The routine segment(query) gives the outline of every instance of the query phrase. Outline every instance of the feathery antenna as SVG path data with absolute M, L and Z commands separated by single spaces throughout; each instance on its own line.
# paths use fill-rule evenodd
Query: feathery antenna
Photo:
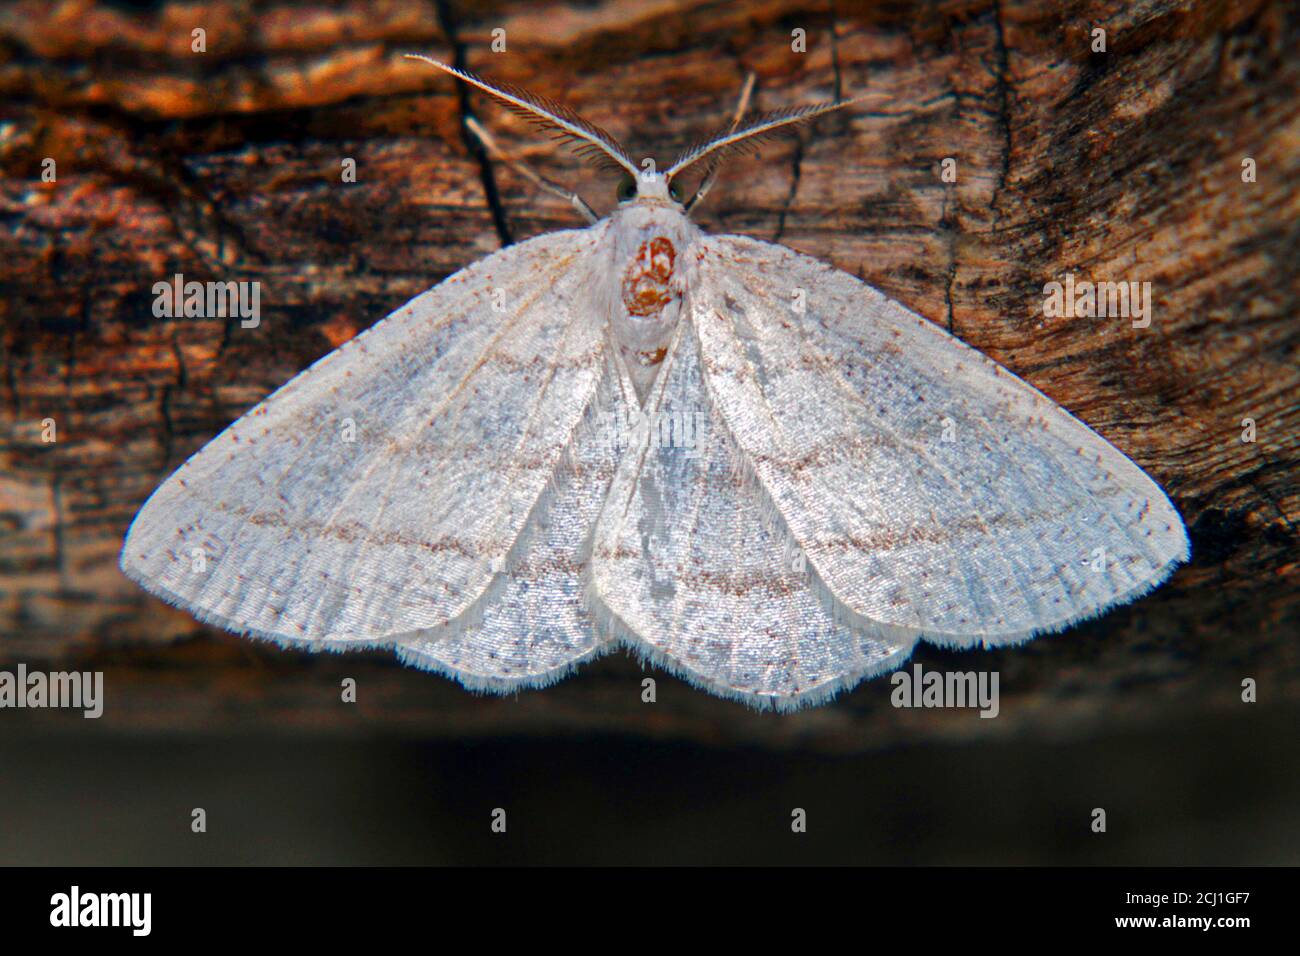
M 738 103 L 727 131 L 729 133 L 733 132 L 738 128 L 748 109 L 756 81 L 756 74 L 751 70 L 746 77 Z M 710 191 L 717 178 L 720 167 L 719 162 L 713 162 L 709 166 L 694 195 L 685 204 L 684 208 L 688 214 L 703 200 Z
M 419 54 L 405 54 L 405 58 L 425 62 L 478 88 L 502 101 L 510 109 L 536 125 L 557 132 L 558 138 L 575 145 L 575 153 L 598 164 L 625 170 L 635 176 L 639 171 L 631 161 L 622 145 L 604 129 L 584 119 L 567 107 L 508 84 L 492 84 L 469 72 Z
M 712 156 L 715 165 L 728 154 L 756 147 L 760 141 L 783 127 L 802 122 L 861 101 L 865 96 L 851 99 L 784 109 L 761 115 L 740 128 L 725 129 L 706 140 L 693 145 L 681 154 L 665 174 L 670 179 L 684 169 L 708 156 Z

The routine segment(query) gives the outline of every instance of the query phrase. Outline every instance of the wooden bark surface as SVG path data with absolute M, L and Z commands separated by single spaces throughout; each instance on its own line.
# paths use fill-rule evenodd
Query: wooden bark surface
M 919 5 L 668 2 L 351 3 L 331 4 L 17 2 L 0 7 L 0 351 L 0 664 L 104 669 L 108 701 L 101 732 L 290 729 L 317 732 L 443 735 L 622 732 L 709 742 L 854 750 L 894 741 L 1004 734 L 1073 734 L 1104 723 L 1240 707 L 1241 680 L 1258 680 L 1262 707 L 1300 698 L 1297 592 L 1300 199 L 1300 12 L 1287 3 L 953 1 Z M 658 703 L 640 702 L 641 669 L 620 652 L 552 688 L 502 699 L 474 697 L 442 678 L 402 668 L 383 653 L 311 656 L 254 643 L 205 627 L 138 590 L 115 567 L 120 540 L 140 503 L 166 475 L 239 414 L 298 371 L 430 285 L 509 241 L 579 224 L 571 209 L 473 151 L 460 122 L 470 110 L 550 177 L 576 185 L 601 211 L 613 205 L 614 182 L 545 142 L 521 121 L 399 54 L 435 54 L 566 103 L 663 165 L 682 145 L 724 123 L 747 71 L 756 72 L 758 110 L 871 91 L 882 96 L 731 163 L 697 218 L 706 229 L 778 240 L 855 274 L 989 354 L 1089 424 L 1156 478 L 1184 514 L 1194 560 L 1151 597 L 1063 634 L 1002 652 L 917 652 L 925 666 L 1001 671 L 1002 716 L 982 722 L 970 711 L 903 711 L 890 707 L 888 680 L 869 682 L 832 705 L 785 717 L 755 713 L 658 674 Z M 1151 281 L 1155 316 L 1146 330 L 1122 320 L 1044 318 L 1043 285 L 1069 273 L 1080 279 Z M 263 322 L 154 318 L 151 286 L 180 272 L 188 279 L 259 280 Z M 5 726 L 61 733 L 83 727 L 79 714 L 9 711 Z M 358 678 L 359 704 L 340 704 L 341 678 Z M 207 53 L 190 52 L 193 28 L 206 30 Z M 341 182 L 342 159 L 356 159 L 357 183 Z M 807 52 L 791 51 L 792 30 L 806 30 Z M 507 52 L 490 51 L 493 29 L 504 28 Z M 1107 52 L 1090 50 L 1095 27 L 1106 30 Z M 43 159 L 56 160 L 57 182 L 41 181 Z M 955 183 L 939 176 L 946 157 L 957 160 Z M 1258 181 L 1242 182 L 1243 159 L 1254 159 Z M 1245 418 L 1256 422 L 1257 441 L 1242 442 Z M 42 441 L 44 420 L 55 420 L 57 441 Z

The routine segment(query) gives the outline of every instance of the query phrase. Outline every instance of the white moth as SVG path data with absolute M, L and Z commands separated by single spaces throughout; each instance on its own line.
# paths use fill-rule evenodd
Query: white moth
M 618 208 L 604 220 L 566 191 L 592 225 L 511 245 L 452 276 L 302 372 L 210 442 L 156 490 L 131 525 L 121 556 L 122 570 L 148 590 L 211 624 L 283 644 L 328 650 L 388 646 L 405 662 L 454 677 L 469 688 L 500 692 L 549 683 L 619 644 L 715 693 L 782 710 L 813 704 L 904 661 L 920 638 L 951 647 L 1002 646 L 1058 630 L 1150 591 L 1190 555 L 1182 520 L 1161 489 L 1122 453 L 1015 375 L 855 278 L 787 248 L 739 236 L 705 236 L 687 215 L 711 184 L 719 157 L 775 129 L 846 105 L 834 102 L 739 123 L 749 89 L 731 125 L 660 172 L 637 167 L 610 134 L 557 105 L 430 60 L 625 171 Z M 676 176 L 704 159 L 709 171 L 690 203 L 679 202 Z

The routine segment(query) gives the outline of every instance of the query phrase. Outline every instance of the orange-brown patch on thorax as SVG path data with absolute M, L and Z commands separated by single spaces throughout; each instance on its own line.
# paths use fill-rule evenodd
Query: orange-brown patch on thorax
M 622 286 L 622 297 L 624 305 L 630 315 L 639 316 L 650 316 L 659 312 L 673 297 L 669 287 L 675 263 L 676 251 L 670 240 L 664 237 L 656 237 L 642 243 L 624 275 Z

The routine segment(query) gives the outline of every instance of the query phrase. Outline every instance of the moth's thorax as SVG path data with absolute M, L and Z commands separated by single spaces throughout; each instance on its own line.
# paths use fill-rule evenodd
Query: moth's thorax
M 605 297 L 611 315 L 611 331 L 639 394 L 643 396 L 656 376 L 681 313 L 683 292 L 682 271 L 687 251 L 702 233 L 686 218 L 679 204 L 668 200 L 640 199 L 621 206 L 613 213 L 605 236 L 611 285 Z

